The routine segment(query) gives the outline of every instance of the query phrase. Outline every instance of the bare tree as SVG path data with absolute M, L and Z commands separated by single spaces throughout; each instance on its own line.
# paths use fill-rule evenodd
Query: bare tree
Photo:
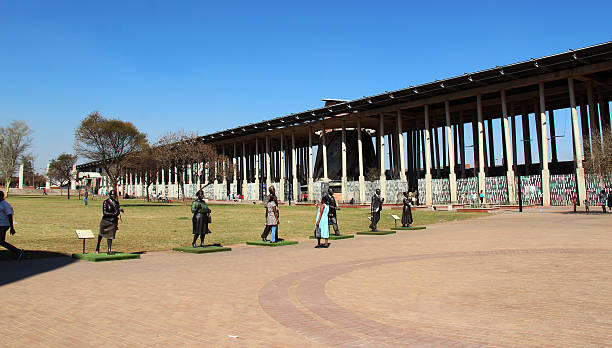
M 188 133 L 184 131 L 180 131 L 165 135 L 158 141 L 157 146 L 160 159 L 164 167 L 168 168 L 172 167 L 176 168 L 176 173 L 181 191 L 183 202 L 185 198 L 184 178 L 186 166 L 191 165 L 196 177 L 200 178 L 200 189 L 208 185 L 203 185 L 203 176 L 205 167 L 209 169 L 209 176 L 208 181 L 215 176 L 222 176 L 229 167 L 220 165 L 218 163 L 227 162 L 227 158 L 218 154 L 213 148 L 206 144 L 202 143 L 200 139 L 193 133 Z
M 612 139 L 609 126 L 604 126 L 602 130 L 602 134 L 596 130 L 592 133 L 591 140 L 585 139 L 583 143 L 585 153 L 590 153 L 590 156 L 587 156 L 584 161 L 584 168 L 586 173 L 595 175 L 599 180 L 603 180 L 606 177 L 612 175 Z
M 10 185 L 15 172 L 18 159 L 23 156 L 31 145 L 32 141 L 31 135 L 32 131 L 27 125 L 27 124 L 21 121 L 14 121 L 7 127 L 0 127 L 0 175 L 4 180 L 6 188 L 6 194 L 8 195 Z
M 98 163 L 108 177 L 115 191 L 129 160 L 128 155 L 140 151 L 146 143 L 146 135 L 140 132 L 132 123 L 123 121 L 116 119 L 108 119 L 100 115 L 97 111 L 88 115 L 81 123 L 75 132 L 75 141 L 74 148 L 78 155 L 89 159 Z
M 50 179 L 58 183 L 60 187 L 60 195 L 61 193 L 61 189 L 64 185 L 68 185 L 68 193 L 67 198 L 70 199 L 70 185 L 73 178 L 73 167 L 77 159 L 77 155 L 65 154 L 66 153 L 59 155 L 57 159 L 54 159 L 50 162 L 48 175 Z
M 162 165 L 161 157 L 159 148 L 152 147 L 147 144 L 145 144 L 140 152 L 128 155 L 127 167 L 139 173 L 145 189 L 146 195 L 146 200 L 150 202 L 149 189 L 150 185 L 156 181 L 158 172 Z

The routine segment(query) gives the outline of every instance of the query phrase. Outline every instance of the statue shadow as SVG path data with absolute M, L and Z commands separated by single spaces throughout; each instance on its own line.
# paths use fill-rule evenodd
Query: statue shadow
M 16 261 L 14 254 L 7 250 L 0 250 L 0 280 L 0 286 L 21 280 L 39 274 L 47 272 L 64 267 L 76 261 L 76 260 L 64 254 L 50 251 L 32 250 L 26 250 L 20 262 Z

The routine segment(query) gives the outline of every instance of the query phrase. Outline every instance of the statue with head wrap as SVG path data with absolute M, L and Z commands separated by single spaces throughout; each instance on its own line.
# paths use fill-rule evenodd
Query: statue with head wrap
M 208 228 L 208 224 L 210 221 L 210 215 L 211 211 L 203 199 L 204 194 L 200 189 L 196 194 L 196 200 L 194 200 L 191 206 L 191 211 L 193 215 L 192 220 L 192 230 L 193 236 L 192 247 L 196 248 L 196 242 L 199 236 L 200 240 L 200 248 L 205 246 L 204 240 L 206 234 L 210 233 Z

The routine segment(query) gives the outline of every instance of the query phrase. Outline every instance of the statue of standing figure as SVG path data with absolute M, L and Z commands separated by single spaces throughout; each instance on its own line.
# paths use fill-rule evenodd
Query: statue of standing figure
M 115 238 L 116 232 L 118 229 L 118 220 L 121 213 L 124 212 L 120 207 L 117 194 L 115 190 L 111 190 L 109 193 L 109 198 L 104 201 L 102 206 L 103 212 L 103 216 L 100 223 L 98 239 L 96 249 L 96 253 L 99 253 L 102 238 L 107 238 L 107 255 L 115 255 L 112 251 L 112 243 Z
M 332 188 L 329 188 L 328 191 L 327 197 L 327 201 L 329 206 L 329 210 L 328 217 L 329 225 L 333 227 L 336 236 L 340 236 L 340 234 L 337 222 L 337 216 L 336 212 L 340 210 L 340 208 L 337 204 L 334 197 L 334 193 Z
M 370 227 L 372 231 L 377 231 L 377 223 L 379 222 L 380 218 L 380 213 L 383 207 L 384 198 L 379 197 L 381 193 L 380 189 L 376 189 L 375 193 L 372 197 L 371 204 L 371 223 L 369 227 Z
M 191 207 L 191 211 L 193 215 L 192 220 L 192 230 L 193 236 L 192 247 L 196 248 L 196 242 L 199 236 L 200 240 L 200 247 L 205 247 L 204 239 L 206 234 L 210 233 L 208 226 L 209 221 L 210 223 L 210 215 L 211 211 L 203 199 L 204 194 L 200 189 L 196 194 L 197 199 L 193 201 Z
M 412 198 L 409 192 L 407 191 L 403 193 L 404 197 L 403 202 L 403 210 L 401 222 L 402 222 L 402 227 L 409 227 L 413 222 L 413 220 L 411 210 Z

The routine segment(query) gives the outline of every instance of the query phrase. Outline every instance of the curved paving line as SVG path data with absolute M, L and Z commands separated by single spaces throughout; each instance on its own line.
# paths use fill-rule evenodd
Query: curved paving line
M 332 268 L 322 266 L 278 277 L 264 285 L 259 294 L 259 302 L 262 309 L 276 321 L 289 328 L 320 344 L 349 347 L 366 346 L 389 347 L 422 345 L 442 347 L 457 346 L 472 347 L 491 344 L 486 342 L 473 343 L 456 341 L 452 339 L 419 333 L 419 332 L 386 324 L 366 318 L 335 303 L 325 294 L 325 285 L 332 279 L 346 273 L 369 267 L 392 263 L 431 259 L 454 258 L 481 256 L 534 254 L 612 254 L 612 250 L 604 249 L 511 249 L 483 251 L 438 253 L 389 257 L 359 261 L 354 261 L 337 264 Z M 295 289 L 295 297 L 307 310 L 300 310 L 290 299 L 290 288 Z M 498 342 L 494 346 L 500 346 Z

